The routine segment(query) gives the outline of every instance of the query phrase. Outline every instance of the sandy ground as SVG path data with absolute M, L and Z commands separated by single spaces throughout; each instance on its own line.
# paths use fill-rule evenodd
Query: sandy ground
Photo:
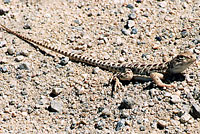
M 200 32 L 200 0 L 167 0 L 161 1 L 133 0 L 93 1 L 65 0 L 34 0 L 30 1 L 20 0 L 0 0 L 0 23 L 15 31 L 34 40 L 47 43 L 64 50 L 106 61 L 116 62 L 129 62 L 158 63 L 169 60 L 180 52 L 187 50 L 193 52 L 197 58 L 197 62 L 185 71 L 181 77 L 172 82 L 178 86 L 173 89 L 161 89 L 151 82 L 135 82 L 125 83 L 122 89 L 115 93 L 115 97 L 111 97 L 111 86 L 109 82 L 114 73 L 77 62 L 69 61 L 69 59 L 52 51 L 42 48 L 43 52 L 18 38 L 1 30 L 0 33 L 0 133 L 102 133 L 163 133 L 167 134 L 176 133 L 200 133 L 200 108 L 193 105 L 200 106 Z

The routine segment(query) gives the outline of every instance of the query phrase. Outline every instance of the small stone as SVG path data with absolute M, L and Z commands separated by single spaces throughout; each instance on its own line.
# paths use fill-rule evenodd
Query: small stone
M 121 54 L 127 54 L 128 52 L 128 50 L 126 49 L 122 49 L 121 52 Z
M 154 105 L 154 102 L 150 102 L 149 105 L 151 107 L 155 106 Z
M 167 92 L 165 92 L 164 96 L 167 97 L 171 97 L 173 95 L 171 93 Z
M 167 6 L 167 2 L 166 1 L 162 1 L 161 3 L 160 1 L 158 5 L 161 7 L 164 8 Z
M 68 64 L 69 60 L 69 57 L 63 57 L 60 59 L 60 63 L 59 64 L 63 66 L 66 66 L 64 65 Z
M 23 50 L 19 53 L 22 55 L 28 57 L 29 56 L 29 52 L 27 50 Z
M 141 0 L 136 0 L 136 3 L 141 3 L 143 1 Z
M 63 107 L 61 102 L 58 102 L 54 100 L 52 101 L 51 102 L 49 109 L 50 112 L 62 112 Z
M 134 20 L 136 18 L 136 14 L 134 13 L 132 13 L 128 15 L 129 20 Z
M 104 59 L 106 60 L 110 59 L 110 55 L 109 55 L 106 53 L 105 52 Z
M 2 66 L 4 67 L 0 67 L 0 72 L 5 73 L 8 71 L 6 66 Z
M 123 42 L 121 38 L 117 38 L 115 43 L 119 46 L 123 45 Z
M 5 15 L 6 12 L 2 9 L 0 9 L 0 16 L 3 15 Z
M 26 24 L 22 27 L 25 29 L 31 29 L 30 25 Z
M 137 34 L 137 29 L 136 28 L 132 28 L 131 30 L 131 34 Z
M 196 45 L 200 43 L 200 39 L 194 39 L 192 42 Z
M 131 4 L 128 4 L 126 7 L 130 9 L 133 9 L 135 7 Z
M 22 56 L 17 56 L 15 59 L 15 61 L 19 62 L 23 60 L 25 58 Z
M 196 49 L 194 49 L 194 51 L 196 54 L 200 54 L 200 50 Z
M 9 4 L 10 2 L 10 0 L 4 0 L 5 5 L 6 4 Z
M 193 98 L 197 100 L 199 100 L 200 98 L 200 91 L 198 87 L 196 87 L 193 92 Z
M 119 107 L 119 109 L 132 109 L 132 107 L 134 104 L 134 100 L 131 98 L 125 98 L 127 99 L 123 99 Z
M 135 24 L 136 23 L 132 20 L 128 20 L 127 23 L 127 28 L 132 28 Z
M 110 117 L 112 113 L 111 113 L 110 109 L 106 108 L 104 108 L 102 112 L 102 115 L 100 116 L 105 116 Z
M 145 131 L 145 127 L 144 126 L 140 126 L 140 131 Z
M 6 41 L 0 41 L 0 48 L 5 47 L 7 43 Z
M 9 100 L 9 105 L 15 105 L 15 100 L 11 100 L 10 102 Z
M 15 49 L 12 47 L 11 47 L 7 49 L 7 53 L 10 55 L 13 55 L 15 53 Z
M 105 43 L 103 39 L 99 40 L 98 41 L 98 45 L 101 45 Z
M 90 13 L 89 12 L 88 17 L 91 17 L 92 15 L 92 13 Z
M 130 31 L 128 31 L 128 30 L 124 28 L 120 31 L 125 35 L 130 35 Z
M 76 91 L 77 95 L 81 95 L 85 93 L 87 91 L 83 88 L 85 87 L 77 87 L 76 90 L 77 88 L 77 93 Z
M 160 46 L 158 44 L 154 44 L 152 47 L 152 49 L 156 50 L 159 49 Z
M 123 57 L 120 57 L 118 61 L 118 63 L 122 63 L 126 61 L 125 60 Z
M 102 120 L 101 120 L 97 122 L 94 127 L 97 129 L 102 130 L 105 124 Z
M 162 120 L 159 120 L 157 123 L 157 127 L 160 129 L 164 129 L 167 125 L 167 122 Z
M 137 120 L 138 125 L 139 124 L 142 124 L 142 120 L 138 119 L 140 120 Z
M 56 96 L 57 96 L 62 92 L 62 88 L 54 88 L 51 93 L 51 95 Z
M 121 130 L 121 128 L 125 126 L 125 121 L 123 120 L 119 120 L 121 121 L 118 121 L 116 126 L 115 129 L 117 131 Z
M 157 41 L 161 41 L 162 40 L 161 36 L 157 36 L 155 38 Z
M 200 106 L 196 104 L 193 104 L 192 106 L 189 114 L 196 119 L 196 118 L 200 118 Z
M 182 102 L 181 101 L 181 100 L 179 96 L 177 95 L 172 95 L 171 98 L 171 102 L 175 104 L 176 103 Z
M 182 30 L 181 33 L 182 38 L 186 38 L 184 37 L 188 36 L 188 34 L 186 30 Z
M 27 92 L 23 90 L 22 92 L 21 90 L 21 95 L 24 96 L 26 96 L 28 93 Z
M 92 72 L 94 74 L 98 74 L 100 70 L 100 68 L 99 67 L 95 67 Z
M 185 123 L 189 121 L 191 119 L 191 115 L 187 113 L 186 113 L 182 115 L 180 119 L 181 123 Z
M 23 70 L 29 70 L 30 69 L 29 65 L 30 64 L 26 62 L 21 64 L 20 64 L 18 68 L 21 70 L 25 69 Z

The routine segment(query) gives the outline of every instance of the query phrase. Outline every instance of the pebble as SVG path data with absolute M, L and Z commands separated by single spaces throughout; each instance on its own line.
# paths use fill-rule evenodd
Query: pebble
M 49 109 L 50 112 L 62 112 L 63 107 L 61 102 L 59 102 L 54 100 L 52 101 L 51 102 Z
M 176 103 L 182 102 L 181 101 L 181 100 L 179 96 L 177 95 L 172 95 L 171 98 L 171 102 L 175 104 Z
M 173 95 L 171 93 L 167 92 L 165 92 L 164 96 L 167 97 L 171 97 Z
M 125 35 L 130 35 L 130 31 L 124 28 L 120 30 L 122 31 L 121 32 Z
M 21 64 L 20 64 L 18 68 L 21 70 L 29 70 L 30 69 L 29 65 L 30 67 L 29 63 L 25 62 Z
M 31 29 L 30 25 L 28 24 L 26 24 L 22 27 L 25 29 Z
M 0 41 L 0 48 L 2 48 L 6 46 L 7 42 L 5 41 Z
M 22 55 L 26 57 L 28 57 L 29 56 L 29 52 L 27 50 L 23 50 L 19 53 Z
M 97 129 L 102 130 L 103 129 L 105 124 L 104 121 L 101 120 L 97 122 L 94 127 Z
M 123 41 L 122 38 L 117 38 L 115 42 L 115 44 L 117 44 L 119 46 L 123 45 Z
M 186 38 L 184 37 L 188 36 L 188 34 L 186 30 L 182 30 L 181 33 L 182 38 Z
M 104 108 L 102 112 L 102 115 L 100 116 L 105 116 L 110 117 L 112 113 L 111 113 L 110 109 L 106 108 Z
M 10 0 L 4 0 L 5 5 L 6 4 L 9 4 L 10 2 Z
M 92 72 L 94 74 L 98 74 L 100 70 L 100 68 L 99 67 L 95 67 Z
M 118 131 L 122 129 L 123 126 L 124 128 L 125 124 L 125 120 L 121 119 L 123 120 L 118 121 L 116 125 L 115 130 Z
M 196 49 L 194 49 L 194 51 L 196 54 L 200 54 L 200 50 Z
M 137 34 L 137 29 L 136 28 L 132 28 L 131 30 L 131 34 Z
M 15 49 L 13 47 L 9 47 L 7 50 L 7 52 L 9 55 L 13 55 L 15 53 Z
M 136 0 L 137 3 L 142 3 L 142 0 Z
M 140 126 L 140 131 L 145 131 L 145 126 Z
M 62 88 L 54 88 L 51 93 L 53 96 L 57 96 L 62 92 Z
M 15 59 L 15 61 L 19 62 L 23 60 L 25 58 L 22 56 L 17 56 Z
M 193 98 L 197 100 L 199 100 L 200 98 L 200 91 L 198 87 L 195 87 L 193 93 Z
M 157 125 L 157 126 L 159 129 L 163 129 L 167 126 L 167 122 L 162 120 L 158 120 Z
M 196 118 L 200 118 L 200 106 L 197 104 L 192 104 L 191 110 L 190 111 L 190 115 L 196 119 Z
M 118 63 L 122 63 L 126 61 L 125 60 L 123 57 L 120 57 L 118 61 Z
M 27 91 L 23 91 L 25 90 L 21 91 L 21 95 L 24 96 L 28 95 Z
M 63 57 L 60 59 L 60 63 L 59 64 L 63 66 L 66 66 L 64 65 L 68 64 L 69 60 L 69 57 Z
M 135 22 L 132 20 L 128 20 L 127 23 L 127 28 L 133 28 L 131 27 L 135 26 Z
M 158 5 L 163 8 L 165 8 L 167 6 L 167 2 L 165 1 L 161 1 L 163 2 L 159 2 Z
M 185 123 L 189 121 L 191 119 L 191 115 L 187 113 L 186 113 L 182 115 L 180 119 L 181 124 L 182 123 Z
M 133 9 L 135 7 L 131 4 L 128 4 L 126 7 L 130 9 Z
M 2 66 L 4 67 L 0 67 L 0 71 L 3 73 L 6 73 L 8 71 L 6 66 Z
M 128 15 L 128 19 L 130 20 L 134 20 L 136 18 L 136 14 L 134 13 L 132 13 Z
M 2 9 L 0 9 L 0 16 L 3 15 L 5 15 L 6 12 Z
M 132 108 L 134 104 L 134 100 L 131 98 L 126 98 L 124 99 L 123 99 L 119 107 L 119 109 L 132 109 Z
M 162 41 L 162 37 L 161 36 L 157 36 L 154 38 L 158 41 Z
M 150 102 L 149 105 L 151 107 L 155 106 L 154 105 L 154 102 Z

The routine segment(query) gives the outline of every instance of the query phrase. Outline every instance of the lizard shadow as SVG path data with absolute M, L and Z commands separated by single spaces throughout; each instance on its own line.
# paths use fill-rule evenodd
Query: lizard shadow
M 20 38 L 27 43 L 32 47 L 37 50 L 44 55 L 49 56 L 54 58 L 55 56 L 46 52 L 47 51 L 43 50 L 39 47 L 35 45 L 35 44 L 28 41 L 25 41 L 27 40 Z
M 155 87 L 155 85 L 153 81 L 151 80 L 144 80 L 146 81 L 140 80 L 136 80 L 133 78 L 132 80 L 128 81 L 124 81 L 120 80 L 120 82 L 121 82 L 123 86 L 125 86 L 131 83 L 133 84 L 137 84 L 139 83 L 143 84 L 147 82 L 151 81 L 150 84 L 148 84 L 145 88 L 144 86 L 143 90 L 149 90 Z M 180 82 L 185 80 L 185 76 L 183 74 L 179 73 L 180 74 L 167 75 L 163 78 L 165 79 L 161 81 L 165 82 L 163 83 L 169 84 L 175 81 L 180 81 Z M 164 88 L 160 87 L 158 88 L 162 89 Z

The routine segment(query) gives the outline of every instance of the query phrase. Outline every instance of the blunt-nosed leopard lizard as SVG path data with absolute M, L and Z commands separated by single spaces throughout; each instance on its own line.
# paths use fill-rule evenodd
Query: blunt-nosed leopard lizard
M 165 87 L 169 88 L 171 87 L 175 87 L 174 85 L 166 84 L 162 82 L 166 75 L 171 74 L 175 74 L 180 73 L 189 67 L 196 59 L 195 55 L 188 51 L 183 53 L 181 53 L 175 57 L 171 60 L 170 61 L 156 64 L 152 64 L 132 63 L 123 63 L 125 64 L 117 63 L 113 63 L 96 59 L 90 58 L 92 57 L 87 57 L 73 53 L 68 52 L 49 45 L 45 43 L 41 43 L 21 35 L 16 32 L 11 30 L 4 26 L 4 25 L 0 24 L 1 28 L 9 33 L 14 35 L 23 40 L 51 50 L 63 55 L 69 57 L 70 60 L 86 63 L 90 65 L 95 66 L 117 73 L 117 77 L 114 77 L 116 82 L 116 86 L 118 83 L 118 79 L 123 80 L 130 80 L 134 78 L 134 74 L 136 74 L 148 76 L 160 87 Z

